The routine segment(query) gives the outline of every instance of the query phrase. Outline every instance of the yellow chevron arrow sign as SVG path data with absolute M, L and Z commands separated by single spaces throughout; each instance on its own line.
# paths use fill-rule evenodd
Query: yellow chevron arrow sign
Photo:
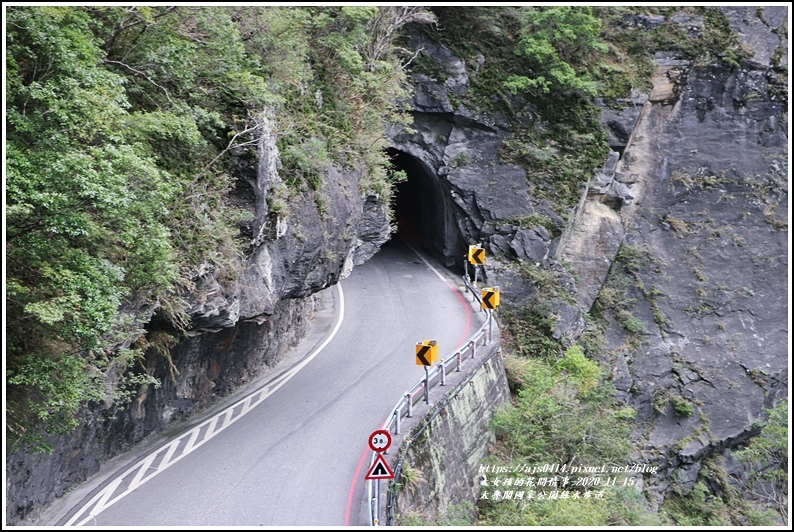
M 474 245 L 470 245 L 468 253 L 468 260 L 471 264 L 478 265 L 484 264 L 485 260 L 485 251 L 482 247 Z
M 416 343 L 416 365 L 427 366 L 431 366 L 438 358 L 437 340 L 427 340 Z
M 499 306 L 500 302 L 500 292 L 499 287 L 493 287 L 491 288 L 484 288 L 481 293 L 481 305 L 483 309 L 488 309 L 492 310 Z

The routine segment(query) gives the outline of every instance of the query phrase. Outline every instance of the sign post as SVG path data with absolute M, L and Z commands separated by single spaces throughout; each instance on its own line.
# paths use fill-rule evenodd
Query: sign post
M 438 359 L 438 348 L 436 340 L 428 340 L 416 343 L 416 364 L 424 366 L 425 370 L 425 402 L 429 405 L 429 372 L 428 367 L 432 365 Z
M 380 429 L 375 431 L 370 435 L 368 443 L 371 450 L 377 453 L 376 457 L 366 475 L 364 479 L 374 481 L 372 502 L 373 508 L 373 524 L 377 526 L 379 521 L 380 511 L 380 480 L 385 479 L 394 479 L 394 474 L 386 460 L 384 459 L 383 454 L 390 447 L 392 439 L 389 431 L 385 429 Z
M 424 386 L 425 390 L 424 391 L 425 403 L 429 405 L 429 373 L 428 366 L 424 366 L 425 374 L 425 382 Z

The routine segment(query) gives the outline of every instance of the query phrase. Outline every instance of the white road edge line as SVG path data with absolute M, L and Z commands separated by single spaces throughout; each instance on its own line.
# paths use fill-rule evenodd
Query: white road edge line
M 450 282 L 450 281 L 434 268 L 424 256 L 408 242 L 404 238 L 403 241 L 423 262 L 424 262 L 426 266 L 442 280 L 445 284 L 451 288 L 455 288 Z
M 188 454 L 189 451 L 182 454 L 171 460 L 171 454 L 175 450 L 174 442 L 182 439 L 192 432 L 191 436 L 194 440 L 198 433 L 200 428 L 205 422 L 173 439 L 118 477 L 96 495 L 68 520 L 65 526 L 74 526 L 77 519 L 88 511 L 93 504 L 98 503 L 85 519 L 75 524 L 80 526 L 95 519 L 98 514 L 133 491 L 132 487 L 105 504 L 119 485 L 124 477 L 133 473 L 136 469 L 141 468 L 132 485 L 136 488 L 162 472 Z M 278 385 L 269 390 L 247 409 L 243 411 L 235 418 L 230 420 L 214 432 L 210 431 L 206 437 L 194 446 L 187 446 L 191 451 L 197 448 L 232 424 L 284 385 L 324 349 L 333 339 L 341 327 L 344 319 L 344 296 L 341 283 L 337 283 L 339 315 L 336 323 L 332 331 L 315 351 L 283 376 Z M 167 448 L 169 447 L 168 463 L 145 478 L 140 478 L 157 455 Z M 225 416 L 240 404 L 253 396 L 262 393 L 260 388 L 210 419 L 214 419 Z

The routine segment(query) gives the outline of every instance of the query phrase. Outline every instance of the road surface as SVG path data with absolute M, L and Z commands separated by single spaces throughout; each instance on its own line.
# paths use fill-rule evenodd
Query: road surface
M 52 520 L 57 525 L 110 526 L 315 526 L 368 525 L 364 478 L 369 457 L 368 436 L 382 424 L 401 395 L 424 376 L 424 368 L 415 364 L 415 346 L 420 340 L 438 340 L 440 359 L 453 352 L 479 326 L 481 318 L 459 289 L 463 282 L 436 265 L 434 270 L 400 239 L 393 239 L 370 261 L 355 268 L 346 280 L 322 293 L 312 333 L 262 380 L 234 395 L 176 433 L 114 459 L 111 467 L 54 505 L 60 515 Z

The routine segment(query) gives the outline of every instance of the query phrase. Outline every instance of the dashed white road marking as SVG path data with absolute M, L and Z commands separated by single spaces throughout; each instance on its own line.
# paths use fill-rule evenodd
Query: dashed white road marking
M 65 526 L 81 526 L 92 521 L 103 511 L 143 484 L 168 468 L 218 434 L 258 405 L 284 385 L 325 348 L 336 335 L 344 319 L 344 297 L 341 285 L 337 283 L 339 315 L 333 330 L 323 342 L 314 352 L 288 371 L 216 415 L 172 440 L 146 457 L 115 479 L 107 486 L 100 491 L 68 520 Z

